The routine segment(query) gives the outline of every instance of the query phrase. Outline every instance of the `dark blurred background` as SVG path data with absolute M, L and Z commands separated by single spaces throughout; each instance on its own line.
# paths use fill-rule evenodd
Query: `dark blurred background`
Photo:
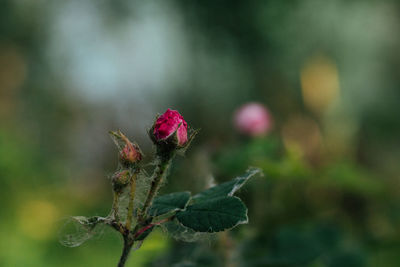
M 202 1 L 55 0 L 0 0 L 0 7 L 0 249 L 0 266 L 115 266 L 123 244 L 117 234 L 110 230 L 76 248 L 65 248 L 58 242 L 61 226 L 70 215 L 107 215 L 111 205 L 112 193 L 108 177 L 117 166 L 117 151 L 108 135 L 109 130 L 120 129 L 140 145 L 149 158 L 152 154 L 152 145 L 146 134 L 156 114 L 164 112 L 168 107 L 179 110 L 192 127 L 202 129 L 186 157 L 177 159 L 164 192 L 189 189 L 196 193 L 214 179 L 219 183 L 241 174 L 250 166 L 262 167 L 265 176 L 255 178 L 240 192 L 249 208 L 250 225 L 242 225 L 230 232 L 186 243 L 158 231 L 152 234 L 141 249 L 133 253 L 128 266 L 397 266 L 400 262 L 400 137 L 400 46 L 399 1 L 392 0 Z M 256 101 L 268 107 L 273 118 L 273 129 L 267 136 L 255 138 L 239 134 L 232 124 L 234 112 L 243 104 Z

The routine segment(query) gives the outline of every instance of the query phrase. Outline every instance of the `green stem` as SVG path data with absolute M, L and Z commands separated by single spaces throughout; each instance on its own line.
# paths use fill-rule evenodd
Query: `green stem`
M 139 171 L 134 171 L 136 172 L 132 175 L 130 183 L 130 189 L 129 200 L 127 217 L 126 226 L 126 230 L 127 228 L 129 232 L 131 228 L 134 204 L 135 193 L 136 187 L 136 180 L 138 172 Z
M 163 179 L 166 175 L 168 168 L 169 167 L 173 157 L 173 155 L 171 155 L 167 157 L 159 157 L 160 161 L 159 165 L 156 168 L 153 173 L 151 187 L 149 191 L 145 202 L 143 208 L 139 217 L 139 222 L 142 223 L 146 217 L 147 213 L 148 210 L 151 204 L 161 185 Z
M 114 192 L 113 203 L 112 208 L 115 221 L 119 222 L 119 199 L 120 193 Z

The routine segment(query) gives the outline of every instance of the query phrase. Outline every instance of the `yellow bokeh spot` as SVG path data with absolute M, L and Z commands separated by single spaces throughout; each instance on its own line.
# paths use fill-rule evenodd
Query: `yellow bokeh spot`
M 337 68 L 333 61 L 324 55 L 317 55 L 312 57 L 306 62 L 301 70 L 301 79 L 302 95 L 306 106 L 311 110 L 315 112 L 320 113 L 324 111 L 339 98 L 339 80 Z
M 33 239 L 40 240 L 44 240 L 50 237 L 54 234 L 55 230 L 55 223 L 58 216 L 58 211 L 56 207 L 51 203 L 47 201 L 39 200 L 31 200 L 26 203 L 26 205 L 22 206 L 19 211 L 19 225 L 22 232 L 28 236 Z
M 322 136 L 318 125 L 315 121 L 310 118 L 303 116 L 296 115 L 292 117 L 283 125 L 282 130 L 282 136 L 283 142 L 286 148 L 292 152 L 301 156 L 311 157 L 314 156 L 320 152 L 322 144 Z

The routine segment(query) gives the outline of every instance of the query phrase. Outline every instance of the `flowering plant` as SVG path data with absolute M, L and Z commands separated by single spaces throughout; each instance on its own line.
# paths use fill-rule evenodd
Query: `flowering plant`
M 165 113 L 158 117 L 148 133 L 156 148 L 154 163 L 155 167 L 152 175 L 148 176 L 142 167 L 141 161 L 144 156 L 138 145 L 132 142 L 120 131 L 110 133 L 119 150 L 119 166 L 112 179 L 114 198 L 110 214 L 106 217 L 93 216 L 89 218 L 81 216 L 73 217 L 73 221 L 87 231 L 80 243 L 73 242 L 72 235 L 64 236 L 63 244 L 73 246 L 79 245 L 89 238 L 94 233 L 97 226 L 102 224 L 110 226 L 122 235 L 124 243 L 123 250 L 118 266 L 124 266 L 133 247 L 139 248 L 148 235 L 158 226 L 167 225 L 181 231 L 190 231 L 198 233 L 212 233 L 226 230 L 248 221 L 246 205 L 233 194 L 241 188 L 249 178 L 260 171 L 254 168 L 250 169 L 243 175 L 232 180 L 210 188 L 193 196 L 187 191 L 171 193 L 157 197 L 158 191 L 166 177 L 171 163 L 177 152 L 184 152 L 198 132 L 188 128 L 186 121 L 177 111 L 168 109 Z M 120 202 L 123 196 L 127 196 L 127 203 Z

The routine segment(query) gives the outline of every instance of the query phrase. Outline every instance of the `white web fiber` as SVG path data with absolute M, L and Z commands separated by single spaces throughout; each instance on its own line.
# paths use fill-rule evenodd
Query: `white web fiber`
M 104 224 L 100 223 L 95 223 L 89 222 L 88 218 L 81 216 L 74 216 L 76 217 L 71 217 L 67 219 L 61 228 L 59 232 L 59 240 L 62 245 L 69 247 L 75 247 L 79 246 L 94 236 L 102 233 L 104 228 L 103 229 Z
M 183 241 L 186 242 L 193 242 L 207 240 L 211 240 L 214 235 L 215 234 L 207 233 L 197 232 L 180 224 L 180 223 L 175 220 L 175 221 L 165 223 L 161 225 L 162 229 L 172 237 L 177 240 Z

